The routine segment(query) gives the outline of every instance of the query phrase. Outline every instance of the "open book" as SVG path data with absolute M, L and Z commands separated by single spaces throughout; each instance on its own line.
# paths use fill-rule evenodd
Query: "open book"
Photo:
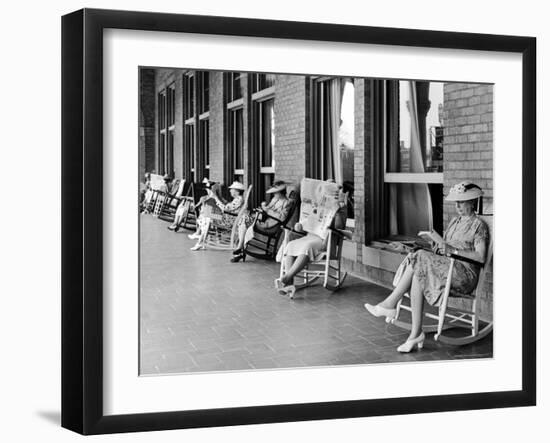
M 444 239 L 434 230 L 429 230 L 431 231 L 420 231 L 417 235 L 428 241 L 435 242 L 433 243 L 439 244 L 443 243 Z

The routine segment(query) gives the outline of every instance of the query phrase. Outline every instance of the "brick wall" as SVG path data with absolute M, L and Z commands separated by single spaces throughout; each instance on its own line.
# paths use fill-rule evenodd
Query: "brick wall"
M 485 193 L 484 200 L 485 212 L 492 213 L 493 181 L 493 89 L 492 85 L 488 85 L 461 83 L 449 83 L 444 85 L 444 101 L 442 122 L 444 127 L 444 195 L 448 193 L 450 187 L 464 180 L 470 180 L 482 187 Z M 445 227 L 455 214 L 454 205 L 447 201 L 444 205 L 444 221 Z
M 140 108 L 139 113 L 139 159 L 140 177 L 143 177 L 144 173 L 153 171 L 155 168 L 155 69 L 140 69 L 139 73 L 140 91 L 139 104 Z
M 442 123 L 444 127 L 444 194 L 447 194 L 451 186 L 464 180 L 470 180 L 480 186 L 484 191 L 484 213 L 493 214 L 493 85 L 458 83 L 449 83 L 444 85 L 444 102 Z M 481 301 L 481 314 L 483 318 L 492 318 L 492 267 L 490 267 L 487 281 Z M 444 222 L 446 227 L 452 217 L 456 214 L 453 203 L 447 201 L 444 205 Z
M 275 88 L 274 110 L 275 116 L 275 145 L 274 149 L 275 169 L 275 179 L 298 183 L 306 174 L 306 157 L 308 138 L 308 116 L 307 111 L 308 91 L 306 76 L 280 75 L 276 77 Z

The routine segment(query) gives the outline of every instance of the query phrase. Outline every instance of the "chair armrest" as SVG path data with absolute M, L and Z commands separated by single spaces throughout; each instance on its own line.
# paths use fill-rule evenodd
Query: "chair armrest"
M 352 231 L 340 229 L 330 228 L 329 226 L 329 229 L 332 233 L 344 238 L 344 239 L 351 240 L 353 235 Z
M 485 264 L 476 260 L 465 257 L 460 255 L 454 254 L 450 253 L 452 254 L 447 254 L 448 257 L 461 261 L 477 265 L 481 267 L 485 266 L 483 265 Z

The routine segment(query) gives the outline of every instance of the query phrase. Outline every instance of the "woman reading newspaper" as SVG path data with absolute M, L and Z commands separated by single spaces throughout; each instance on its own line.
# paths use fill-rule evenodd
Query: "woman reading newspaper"
M 481 265 L 485 260 L 489 231 L 484 221 L 476 215 L 475 210 L 478 200 L 483 194 L 480 187 L 470 182 L 463 182 L 453 186 L 445 200 L 454 201 L 458 216 L 452 219 L 442 239 L 434 233 L 427 233 L 434 241 L 433 252 L 421 249 L 408 255 L 401 268 L 400 277 L 393 292 L 378 305 L 365 304 L 365 308 L 374 316 L 384 316 L 391 319 L 395 317 L 397 303 L 408 292 L 411 300 L 412 326 L 410 334 L 406 342 L 396 349 L 400 352 L 409 352 L 415 347 L 422 348 L 425 336 L 422 330 L 423 304 L 425 299 L 430 305 L 438 305 L 443 294 L 451 259 L 446 256 L 451 254 L 463 257 L 469 261 L 456 261 L 453 269 L 451 285 L 452 290 L 469 294 L 476 286 Z
M 297 288 L 293 285 L 295 276 L 306 267 L 309 262 L 314 260 L 320 252 L 326 250 L 328 237 L 326 233 L 328 227 L 336 229 L 344 229 L 346 222 L 346 202 L 345 195 L 342 191 L 342 187 L 329 180 L 329 186 L 318 185 L 313 193 L 317 194 L 315 200 L 321 204 L 312 203 L 311 212 L 300 218 L 300 222 L 296 224 L 294 230 L 300 233 L 306 233 L 306 235 L 288 242 L 284 248 L 279 251 L 278 260 L 285 260 L 284 267 L 286 271 L 282 277 L 275 280 L 275 286 L 280 295 L 285 295 L 293 299 Z M 334 216 L 322 218 L 323 207 L 328 208 Z M 304 184 L 308 179 L 311 183 L 319 181 L 305 178 L 302 182 L 302 196 L 304 192 Z M 306 203 L 302 198 L 302 212 Z

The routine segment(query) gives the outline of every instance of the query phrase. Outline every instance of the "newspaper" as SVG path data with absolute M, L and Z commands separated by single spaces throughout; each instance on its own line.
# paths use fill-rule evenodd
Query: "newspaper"
M 165 191 L 166 189 L 165 181 L 162 175 L 155 174 L 151 173 L 150 176 L 150 185 L 152 190 L 156 190 Z
M 299 223 L 301 224 L 304 231 L 314 234 L 324 239 L 327 237 L 329 228 L 339 208 L 339 187 L 336 183 L 307 178 L 303 178 L 301 182 L 300 194 L 301 198 L 301 203 Z

